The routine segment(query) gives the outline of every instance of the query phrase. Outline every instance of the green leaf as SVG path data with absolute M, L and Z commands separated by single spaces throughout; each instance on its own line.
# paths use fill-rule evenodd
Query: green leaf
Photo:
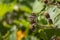
M 21 5 L 20 4 L 20 9 L 25 12 L 31 13 L 32 11 L 30 8 L 24 5 L 25 6 Z
M 52 19 L 52 20 L 54 24 L 54 25 L 58 26 L 59 29 L 60 27 L 60 9 L 56 6 L 51 7 L 53 6 L 51 6 L 48 11 L 51 19 Z
M 11 30 L 12 32 L 9 37 L 9 40 L 16 40 L 16 33 L 17 29 L 16 26 L 13 26 Z
M 39 13 L 44 7 L 44 3 L 41 2 L 37 0 L 35 0 L 34 4 L 33 5 L 33 12 L 35 13 Z
M 38 40 L 37 37 L 33 36 L 29 36 L 22 39 L 23 40 Z
M 8 5 L 6 4 L 0 4 L 0 17 L 3 17 L 4 16 L 6 12 L 11 11 L 13 10 L 14 4 L 12 3 Z

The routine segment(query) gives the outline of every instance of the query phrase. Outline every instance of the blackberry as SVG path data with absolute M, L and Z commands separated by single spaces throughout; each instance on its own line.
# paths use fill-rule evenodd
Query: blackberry
M 50 16 L 47 12 L 45 15 L 47 19 L 51 17 Z
M 45 0 L 44 3 L 47 4 L 48 2 L 48 0 Z

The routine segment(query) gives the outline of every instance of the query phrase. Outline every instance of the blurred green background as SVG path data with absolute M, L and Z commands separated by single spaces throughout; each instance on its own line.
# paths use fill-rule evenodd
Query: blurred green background
M 0 0 L 0 40 L 55 40 L 53 39 L 58 40 L 59 39 L 60 40 L 60 28 L 59 30 L 60 26 L 60 18 L 59 20 L 60 16 L 60 1 L 58 0 Z

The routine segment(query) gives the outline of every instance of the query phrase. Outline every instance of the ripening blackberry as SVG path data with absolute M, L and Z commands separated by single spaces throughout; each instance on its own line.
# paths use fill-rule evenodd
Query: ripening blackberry
M 36 14 L 34 13 L 33 12 L 30 18 L 30 22 L 31 24 L 35 23 Z
M 60 4 L 59 0 L 58 3 Z
M 34 20 L 29 23 L 33 24 L 36 23 Z
M 32 13 L 32 15 L 30 17 L 31 20 L 34 20 L 36 18 L 36 14 L 34 13 Z
M 31 30 L 34 31 L 35 29 L 35 27 L 33 25 Z
M 31 24 L 35 23 L 35 19 L 31 17 L 30 18 L 30 22 Z
M 34 13 L 32 13 L 31 17 L 30 15 L 30 20 L 31 26 L 30 27 L 32 32 L 34 32 L 36 23 L 35 18 L 36 20 L 36 14 Z
M 49 24 L 53 24 L 52 19 L 49 18 L 48 20 Z
M 36 16 L 36 14 L 34 13 L 32 13 L 32 16 Z
M 50 16 L 48 13 L 45 13 L 45 16 L 47 19 L 51 17 Z
M 50 16 L 47 11 L 45 14 L 45 16 L 47 19 L 49 23 L 49 24 L 53 24 L 53 22 L 51 18 L 50 20 Z
M 32 26 L 30 27 L 32 32 L 34 32 L 34 31 L 36 28 L 35 29 L 36 25 L 35 23 L 30 25 Z
M 44 0 L 44 3 L 47 4 L 48 2 L 48 0 Z

